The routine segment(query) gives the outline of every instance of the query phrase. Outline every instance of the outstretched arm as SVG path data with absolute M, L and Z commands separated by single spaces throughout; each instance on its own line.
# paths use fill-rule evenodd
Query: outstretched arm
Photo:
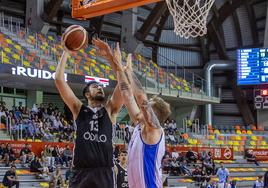
M 98 48 L 97 53 L 99 55 L 106 59 L 110 64 L 114 73 L 116 73 L 116 69 L 114 56 L 121 58 L 121 54 L 120 51 L 115 51 L 113 54 L 113 52 L 107 43 L 99 39 L 93 39 L 92 41 L 94 45 Z M 123 104 L 123 101 L 121 100 L 117 100 L 121 98 L 121 93 L 118 84 L 117 85 L 111 97 L 108 101 L 106 107 L 107 110 L 109 114 L 111 120 L 113 124 L 115 124 L 117 115 L 119 112 Z
M 58 90 L 63 100 L 69 108 L 71 111 L 73 115 L 73 118 L 76 119 L 78 115 L 80 109 L 82 105 L 82 103 L 74 94 L 72 90 L 66 82 L 64 77 L 64 73 L 67 59 L 69 54 L 68 53 L 67 51 L 64 51 L 58 64 L 55 75 L 55 83 Z
M 127 64 L 125 70 L 127 76 L 131 86 L 133 93 L 142 112 L 147 125 L 154 128 L 160 128 L 160 123 L 152 108 L 152 107 L 142 86 L 142 85 L 138 79 L 135 75 L 133 71 L 132 64 L 132 55 L 130 54 L 128 54 L 127 60 Z

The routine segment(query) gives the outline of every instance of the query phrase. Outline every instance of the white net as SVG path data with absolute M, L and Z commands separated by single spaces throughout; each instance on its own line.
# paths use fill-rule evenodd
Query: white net
M 206 26 L 208 13 L 212 6 L 215 0 L 166 0 L 167 5 L 172 16 L 174 21 L 174 32 L 178 35 L 185 38 L 202 36 L 206 34 L 207 32 L 207 28 Z

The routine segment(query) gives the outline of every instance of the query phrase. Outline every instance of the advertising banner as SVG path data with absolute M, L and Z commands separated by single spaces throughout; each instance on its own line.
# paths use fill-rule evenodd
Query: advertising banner
M 170 152 L 177 152 L 183 154 L 183 155 L 190 150 L 189 149 L 191 148 L 193 152 L 197 154 L 199 156 L 202 151 L 211 152 L 213 160 L 233 160 L 234 158 L 233 148 L 222 148 L 204 147 L 192 147 L 176 146 L 178 147 L 167 146 L 167 150 Z

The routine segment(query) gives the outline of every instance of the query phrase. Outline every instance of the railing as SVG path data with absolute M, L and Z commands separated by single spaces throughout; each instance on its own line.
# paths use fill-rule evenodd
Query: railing
M 154 92 L 160 93 L 164 93 L 168 92 L 169 94 L 174 93 L 179 97 L 184 91 L 180 90 L 171 88 L 170 80 L 168 77 L 169 73 L 173 73 L 177 77 L 181 78 L 185 80 L 189 83 L 189 91 L 186 92 L 190 93 L 192 97 L 194 94 L 198 94 L 202 96 L 206 95 L 205 90 L 206 92 L 206 80 L 200 76 L 188 70 L 184 67 L 178 65 L 174 62 L 165 57 L 158 54 L 158 57 L 161 58 L 161 62 L 165 62 L 162 66 L 166 73 L 166 77 L 164 79 L 164 84 L 160 84 L 159 79 L 159 71 L 156 67 L 154 71 L 155 74 L 153 79 L 148 77 L 146 74 L 140 75 L 142 78 L 143 87 L 148 88 L 154 88 Z M 36 50 L 39 60 L 40 58 L 45 56 L 50 57 L 52 61 L 55 61 L 55 65 L 58 60 L 56 54 L 52 51 L 52 47 L 50 45 L 47 49 L 49 54 L 44 54 L 44 50 L 40 49 L 41 43 L 40 44 L 37 42 L 35 46 L 28 43 L 27 38 L 29 34 L 34 35 L 36 41 L 39 41 L 36 32 L 32 32 L 29 28 L 25 28 L 25 43 L 30 47 Z M 8 29 L 12 33 L 16 34 L 15 40 L 19 40 L 19 31 L 22 29 L 19 22 L 15 20 L 11 17 L 5 16 L 2 12 L 0 15 L 0 27 Z M 218 88 L 212 86 L 212 96 L 219 97 L 219 93 Z M 142 62 L 137 61 L 134 65 L 140 72 L 144 72 L 141 70 L 139 70 L 140 65 L 138 64 Z M 76 71 L 76 66 L 74 63 L 71 68 L 73 73 L 75 69 Z M 18 64 L 23 64 L 23 58 L 25 57 L 21 56 L 21 62 L 15 62 Z M 141 50 L 148 50 L 146 47 Z M 3 54 L 1 59 L 3 63 Z

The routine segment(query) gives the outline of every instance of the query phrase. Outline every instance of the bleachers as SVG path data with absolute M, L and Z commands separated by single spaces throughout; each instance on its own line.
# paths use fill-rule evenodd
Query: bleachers
M 49 187 L 49 183 L 50 177 L 48 177 L 37 179 L 36 177 L 36 173 L 33 173 L 29 171 L 29 168 L 26 168 L 24 167 L 20 164 L 16 164 L 17 170 L 16 170 L 20 184 L 20 187 L 23 188 L 35 187 L 42 188 L 47 188 Z M 10 169 L 10 167 L 4 167 L 4 165 L 2 164 L 0 164 L 0 180 L 2 181 L 6 171 Z M 65 174 L 67 170 L 67 168 L 62 167 L 61 170 L 63 179 L 65 180 Z M 0 188 L 4 188 L 4 187 L 1 182 L 0 184 Z
M 261 162 L 261 166 L 256 166 L 255 164 L 246 162 L 248 161 L 242 160 L 238 160 L 236 161 L 230 161 L 228 164 L 225 160 L 224 165 L 229 170 L 230 174 L 230 180 L 236 180 L 237 182 L 237 187 L 243 188 L 247 188 L 252 187 L 258 176 L 259 175 L 264 175 L 265 172 L 268 171 L 268 163 Z M 170 175 L 167 179 L 167 185 L 171 187 L 174 186 L 187 186 L 187 188 L 189 188 L 196 187 L 194 182 L 191 177 L 171 176 Z M 212 181 L 217 181 L 217 180 L 216 176 L 212 176 Z M 219 164 L 216 164 L 216 167 L 219 167 Z M 214 162 L 218 163 L 221 161 L 216 161 Z
M 0 50 L 2 51 L 1 55 L 3 55 L 3 63 L 9 64 L 20 65 L 53 71 L 55 71 L 57 63 L 62 53 L 62 47 L 60 43 L 60 36 L 45 35 L 38 33 L 31 32 L 28 30 L 22 29 L 16 34 L 10 32 L 4 28 L 0 27 L 0 41 L 1 45 Z M 95 76 L 100 77 L 105 77 L 115 81 L 115 77 L 108 63 L 100 63 L 99 59 L 96 55 L 96 50 L 91 44 L 88 48 L 80 50 L 81 51 L 71 53 L 71 57 L 68 58 L 66 69 L 66 72 L 75 74 Z M 184 79 L 176 76 L 172 72 L 167 72 L 152 61 L 144 58 L 139 54 L 133 54 L 133 65 L 135 70 L 141 72 L 141 74 L 156 81 L 161 85 L 168 87 L 172 89 L 187 92 L 192 92 L 191 84 Z M 124 61 L 126 57 L 126 53 L 122 52 Z

